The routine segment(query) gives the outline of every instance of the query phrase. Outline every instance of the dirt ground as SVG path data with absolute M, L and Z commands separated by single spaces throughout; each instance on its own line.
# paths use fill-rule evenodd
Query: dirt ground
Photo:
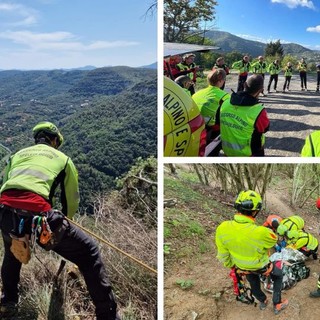
M 283 85 L 285 80 L 283 74 L 280 74 L 276 93 L 274 89 L 274 81 L 271 87 L 271 93 L 267 95 L 267 87 L 270 75 L 266 75 L 265 82 L 265 91 L 266 97 L 260 97 L 260 100 L 266 108 L 270 121 L 270 128 L 266 135 L 265 156 L 291 156 L 295 157 L 299 156 L 304 143 L 305 139 L 312 131 L 320 129 L 318 118 L 320 114 L 320 94 L 316 92 L 316 75 L 308 75 L 307 83 L 308 91 L 301 91 L 300 83 L 300 79 L 298 75 L 294 75 L 291 80 L 290 87 L 290 92 L 282 93 Z M 225 91 L 231 92 L 231 89 L 236 91 L 237 87 L 237 74 L 227 75 Z
M 203 254 L 200 259 L 196 258 L 190 262 L 181 261 L 172 266 L 169 272 L 166 272 L 164 278 L 164 290 L 165 320 L 172 320 L 263 320 L 273 319 L 284 320 L 298 320 L 302 319 L 311 320 L 316 320 L 320 317 L 318 313 L 320 303 L 320 299 L 313 299 L 308 296 L 310 292 L 316 289 L 318 274 L 320 270 L 319 260 L 307 260 L 306 263 L 311 269 L 309 278 L 298 282 L 296 286 L 288 290 L 283 291 L 283 297 L 289 299 L 289 306 L 278 315 L 274 315 L 271 302 L 265 311 L 260 311 L 258 306 L 244 304 L 236 301 L 233 292 L 232 280 L 228 277 L 229 269 L 223 267 L 221 263 L 215 258 L 216 251 Z M 267 195 L 267 206 L 270 212 L 280 214 L 284 217 L 298 213 L 286 204 L 277 191 L 269 191 Z M 314 234 L 319 238 L 318 230 L 319 222 L 315 215 L 308 213 L 298 212 L 305 220 L 306 226 L 306 230 Z M 194 285 L 190 290 L 182 290 L 176 283 L 177 279 L 193 279 Z M 267 293 L 269 301 L 272 302 L 272 295 Z

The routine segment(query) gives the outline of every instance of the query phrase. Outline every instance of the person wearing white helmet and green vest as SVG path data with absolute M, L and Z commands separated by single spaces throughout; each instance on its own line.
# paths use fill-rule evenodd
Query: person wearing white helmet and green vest
M 226 156 L 247 156 L 264 156 L 265 133 L 269 130 L 269 121 L 267 113 L 262 103 L 259 102 L 258 97 L 263 89 L 263 76 L 256 74 L 249 77 L 245 84 L 245 90 L 243 91 L 231 94 L 231 98 L 226 100 L 221 106 L 220 115 L 220 131 L 223 151 Z
M 0 223 L 5 251 L 1 270 L 2 286 L 2 293 L 0 303 L 0 318 L 11 316 L 19 316 L 18 304 L 19 300 L 19 291 L 18 287 L 22 263 L 27 264 L 30 259 L 29 241 L 32 235 L 36 238 L 37 244 L 46 250 L 51 250 L 77 265 L 85 280 L 89 292 L 95 306 L 97 320 L 117 319 L 116 306 L 109 280 L 96 243 L 82 231 L 64 218 L 72 218 L 78 209 L 79 201 L 78 173 L 70 157 L 58 150 L 63 142 L 63 136 L 55 125 L 50 122 L 40 122 L 33 129 L 33 136 L 35 140 L 35 145 L 21 150 L 11 156 L 6 167 L 2 186 L 0 190 Z M 60 186 L 62 212 L 53 209 L 56 188 Z
M 247 280 L 250 284 L 253 296 L 260 302 L 259 306 L 261 310 L 266 309 L 268 301 L 265 293 L 261 290 L 260 275 L 265 275 L 268 271 L 274 283 L 273 292 L 273 306 L 275 315 L 288 306 L 288 300 L 281 300 L 282 277 L 283 278 L 281 266 L 276 262 L 272 264 L 269 260 L 269 250 L 276 245 L 278 239 L 276 234 L 269 228 L 256 225 L 255 219 L 262 207 L 262 200 L 260 195 L 256 192 L 252 190 L 244 190 L 239 193 L 235 201 L 234 205 L 237 212 L 232 220 L 222 222 L 217 228 L 215 238 L 217 249 L 217 258 L 223 263 L 225 267 L 238 269 L 245 272 Z

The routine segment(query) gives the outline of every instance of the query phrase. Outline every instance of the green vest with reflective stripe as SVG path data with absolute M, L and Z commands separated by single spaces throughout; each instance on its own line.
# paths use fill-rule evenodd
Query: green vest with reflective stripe
M 249 72 L 251 66 L 250 62 L 245 63 L 243 60 L 239 60 L 241 61 L 234 62 L 232 65 L 232 69 L 234 69 L 238 70 L 240 74 L 245 72 Z
M 305 225 L 303 218 L 299 216 L 295 215 L 284 219 L 279 223 L 287 227 L 288 231 L 296 230 L 296 231 L 300 230 L 304 228 L 304 223 Z
M 0 192 L 12 189 L 29 191 L 37 194 L 41 196 L 52 204 L 55 190 L 60 183 L 61 189 L 61 195 L 63 210 L 64 214 L 71 218 L 78 209 L 79 202 L 78 175 L 77 171 L 71 159 L 61 152 L 45 144 L 37 144 L 37 145 L 20 150 L 10 158 L 8 165 L 7 165 L 2 186 Z
M 252 64 L 251 65 L 251 70 L 253 73 L 260 74 L 265 74 L 267 70 L 267 66 L 265 62 L 260 63 L 260 61 L 258 61 Z
M 314 131 L 306 138 L 305 143 L 301 152 L 301 156 L 304 157 L 320 157 L 320 131 Z
M 277 65 L 273 63 L 271 63 L 268 68 L 268 70 L 270 74 L 270 75 L 274 75 L 279 74 L 281 70 L 279 65 Z
M 231 104 L 228 98 L 221 107 L 220 116 L 220 129 L 223 151 L 226 156 L 252 156 L 251 145 L 251 141 L 255 123 L 259 115 L 264 108 L 260 103 L 252 106 L 236 106 Z M 264 133 L 262 136 L 261 145 L 264 145 L 265 139 Z
M 309 250 L 313 250 L 317 248 L 318 244 L 318 240 L 311 234 L 303 231 L 299 231 L 299 236 L 294 245 L 297 250 L 301 249 L 301 248 L 305 247 Z
M 233 221 L 225 221 L 218 226 L 215 237 L 217 249 L 217 257 L 226 267 L 230 268 L 235 265 L 239 269 L 252 271 L 261 269 L 269 264 L 268 250 L 274 246 L 277 242 L 277 236 L 272 230 L 263 226 L 257 226 L 252 219 L 244 215 L 236 214 Z
M 284 75 L 287 76 L 292 76 L 293 70 L 292 65 L 291 67 L 287 67 L 286 66 Z
M 300 72 L 306 72 L 307 70 L 307 65 L 304 61 L 304 63 L 299 62 L 298 69 Z
M 178 65 L 177 63 L 177 68 L 178 66 L 179 70 L 183 71 L 191 69 L 196 67 L 196 64 L 195 63 L 191 63 L 189 66 L 183 63 L 179 63 Z M 189 76 L 192 80 L 194 76 L 194 73 L 192 72 L 188 73 L 187 76 Z
M 211 126 L 215 125 L 216 119 L 216 113 L 219 107 L 226 99 L 230 98 L 231 95 L 217 87 L 209 85 L 208 87 L 198 91 L 192 96 L 193 101 L 194 100 L 198 107 L 202 116 L 204 117 L 206 125 Z

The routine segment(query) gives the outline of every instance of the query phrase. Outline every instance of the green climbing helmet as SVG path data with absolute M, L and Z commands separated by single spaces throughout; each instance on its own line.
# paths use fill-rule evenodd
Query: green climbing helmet
M 59 130 L 54 124 L 50 122 L 45 121 L 43 122 L 39 122 L 33 129 L 33 136 L 35 139 L 39 132 L 49 133 L 48 134 L 56 136 L 58 139 L 58 143 L 60 144 L 56 147 L 60 147 L 64 140 L 62 135 Z
M 234 207 L 241 213 L 248 214 L 255 211 L 260 211 L 262 207 L 262 201 L 261 197 L 257 192 L 250 190 L 246 190 L 240 192 L 235 201 Z
M 283 236 L 288 230 L 288 227 L 287 226 L 280 223 L 280 224 L 277 229 L 276 231 L 279 235 Z

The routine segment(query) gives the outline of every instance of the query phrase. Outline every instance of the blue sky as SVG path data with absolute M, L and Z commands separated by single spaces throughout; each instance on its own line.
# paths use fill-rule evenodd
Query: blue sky
M 143 17 L 153 1 L 151 0 L 65 0 L 0 0 L 0 69 L 40 69 L 71 68 L 92 65 L 97 67 L 121 65 L 125 65 L 134 67 L 146 65 L 156 62 L 157 58 L 157 21 L 156 12 L 153 16 Z
M 255 40 L 263 42 L 268 42 L 280 39 L 282 43 L 294 42 L 314 50 L 320 50 L 320 0 L 222 0 L 218 0 L 219 5 L 216 8 L 216 20 L 213 25 L 217 29 L 221 31 L 226 31 L 250 40 Z

